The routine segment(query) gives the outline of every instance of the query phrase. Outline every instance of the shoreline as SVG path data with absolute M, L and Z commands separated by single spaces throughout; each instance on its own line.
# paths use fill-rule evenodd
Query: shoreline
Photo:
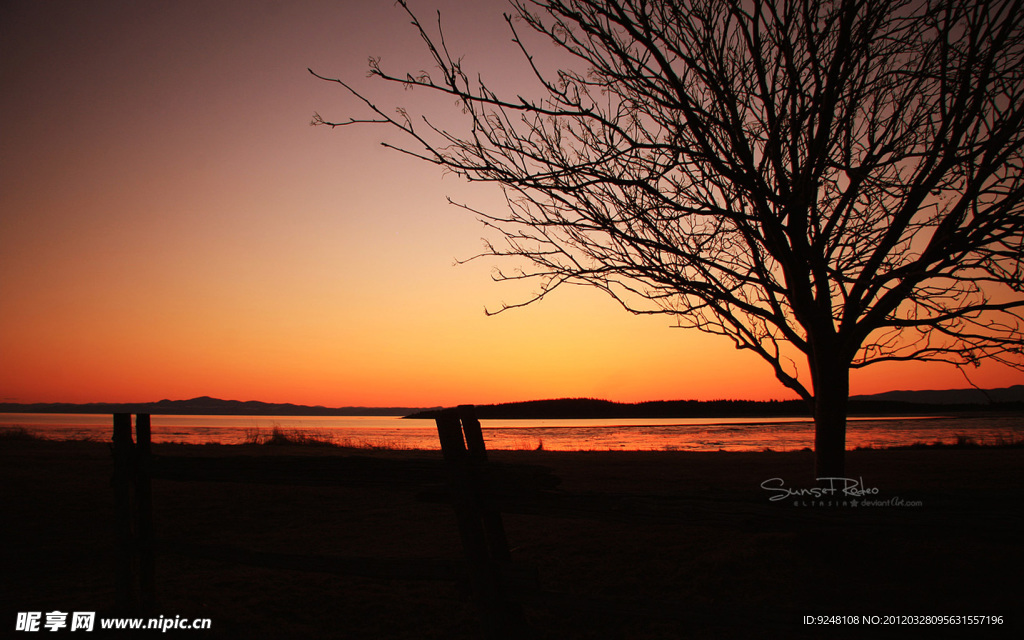
M 813 444 L 813 425 L 808 418 L 739 418 L 687 421 L 659 420 L 528 420 L 487 420 L 483 430 L 490 449 L 583 451 L 592 450 L 720 451 L 793 451 L 809 449 Z M 158 416 L 153 419 L 153 440 L 160 443 L 239 444 L 250 442 L 285 444 L 290 441 L 345 448 L 419 449 L 434 450 L 440 448 L 434 424 L 393 418 L 295 418 L 290 420 L 272 416 L 255 419 L 209 416 L 195 420 L 188 416 Z M 876 416 L 851 418 L 847 431 L 847 450 L 896 448 L 1019 446 L 1024 442 L 1024 415 L 1010 414 L 943 416 Z M 0 441 L 8 438 L 93 439 L 104 443 L 111 438 L 110 416 L 73 418 L 63 422 L 60 416 L 49 416 L 35 422 L 11 414 L 0 416 Z
M 367 441 L 357 445 L 347 438 L 337 439 L 330 429 L 274 428 L 268 433 L 262 429 L 252 429 L 248 440 L 244 442 L 213 442 L 193 443 L 181 441 L 154 441 L 153 446 L 214 447 L 264 447 L 267 454 L 275 453 L 275 447 L 300 447 L 329 450 L 337 453 L 366 451 L 437 452 L 440 448 L 418 448 L 414 446 L 403 446 L 396 441 L 391 444 L 374 444 Z M 956 442 L 945 442 L 940 440 L 922 441 L 899 445 L 867 445 L 846 448 L 847 453 L 855 451 L 886 451 L 942 449 L 953 450 L 997 449 L 1024 449 L 1024 438 L 1009 438 L 1000 435 L 994 439 L 978 439 L 968 434 L 971 429 L 964 429 L 964 433 L 958 434 Z M 776 449 L 768 446 L 757 449 L 736 450 L 718 449 L 698 450 L 671 448 L 651 449 L 545 449 L 541 446 L 535 448 L 521 447 L 488 449 L 488 451 L 518 452 L 525 451 L 554 451 L 566 453 L 613 452 L 745 453 L 789 453 L 814 451 L 811 447 Z M 0 446 L 5 442 L 93 443 L 110 444 L 111 440 L 90 436 L 70 436 L 56 437 L 44 434 L 22 425 L 0 425 Z M 744 428 L 774 424 L 769 423 L 743 423 Z M 706 426 L 729 426 L 733 423 L 710 423 Z M 943 417 L 921 416 L 920 420 L 939 419 Z M 607 428 L 620 428 L 624 425 L 607 425 Z M 657 425 L 670 427 L 676 425 Z

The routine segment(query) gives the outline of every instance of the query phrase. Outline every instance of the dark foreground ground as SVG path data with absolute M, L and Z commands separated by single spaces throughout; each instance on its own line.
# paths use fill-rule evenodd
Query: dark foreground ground
M 492 461 L 544 465 L 562 480 L 550 498 L 562 512 L 503 516 L 515 560 L 537 568 L 541 590 L 565 596 L 529 601 L 524 610 L 537 638 L 662 638 L 1003 637 L 1021 620 L 1023 449 L 850 451 L 847 475 L 878 491 L 866 498 L 889 506 L 828 497 L 832 505 L 805 498 L 771 501 L 766 480 L 795 489 L 813 486 L 811 453 L 541 452 L 492 452 Z M 156 480 L 153 487 L 157 543 L 192 542 L 266 552 L 342 557 L 459 559 L 460 543 L 451 507 L 420 499 L 438 487 L 398 481 L 370 486 L 347 477 L 341 486 L 307 472 L 328 456 L 414 461 L 438 459 L 440 452 L 376 452 L 306 447 L 155 445 L 158 455 L 224 458 L 245 482 L 229 481 L 231 473 L 208 482 Z M 162 637 L 161 632 L 15 632 L 17 612 L 86 611 L 113 614 L 115 563 L 111 453 L 106 443 L 2 441 L 0 449 L 0 637 Z M 480 638 L 477 611 L 457 582 L 356 577 L 311 571 L 268 569 L 163 552 L 156 555 L 156 615 L 210 618 L 212 630 L 177 634 L 197 638 Z M 1003 625 L 864 625 L 864 616 L 880 616 L 882 622 L 913 622 L 900 616 L 969 616 L 1002 615 Z M 804 615 L 857 615 L 859 625 L 807 626 Z M 260 470 L 268 455 L 292 465 L 301 484 L 285 484 L 279 464 L 274 474 Z

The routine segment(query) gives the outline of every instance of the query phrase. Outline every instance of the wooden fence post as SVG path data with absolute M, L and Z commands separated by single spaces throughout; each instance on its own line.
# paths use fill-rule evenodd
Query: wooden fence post
M 481 425 L 475 414 L 475 410 L 473 405 L 460 405 L 457 409 L 458 417 L 462 425 L 462 429 L 465 434 L 466 446 L 471 457 L 476 460 L 481 461 L 486 461 L 487 457 L 486 446 L 483 438 Z
M 122 611 L 132 611 L 136 609 L 135 593 L 132 566 L 133 562 L 132 539 L 131 486 L 133 461 L 133 448 L 131 422 L 131 414 L 117 413 L 113 415 L 113 441 L 114 473 L 112 479 L 114 498 L 115 520 L 115 542 L 117 547 L 115 597 L 117 608 Z
M 500 511 L 480 504 L 480 515 L 484 530 L 490 557 L 495 561 L 502 564 L 510 563 L 511 557 L 508 542 Z M 487 460 L 486 449 L 482 434 L 482 428 L 472 405 L 460 405 L 457 409 L 464 433 L 471 464 L 478 467 L 482 467 Z M 480 478 L 474 478 L 478 485 Z
M 155 599 L 155 580 L 154 537 L 151 481 L 151 420 L 149 414 L 137 414 L 135 427 L 136 433 L 136 457 L 135 474 L 136 520 L 135 525 L 139 572 L 140 603 L 144 611 L 151 608 Z
M 476 419 L 471 406 L 465 405 L 454 411 L 445 412 L 435 420 L 449 476 L 449 484 L 463 548 L 469 568 L 471 585 L 474 597 L 480 607 L 486 636 L 492 639 L 521 638 L 525 635 L 526 627 L 521 606 L 507 598 L 501 570 L 508 563 L 510 556 L 500 513 L 486 507 L 483 503 L 477 466 L 486 462 L 486 453 L 480 425 Z

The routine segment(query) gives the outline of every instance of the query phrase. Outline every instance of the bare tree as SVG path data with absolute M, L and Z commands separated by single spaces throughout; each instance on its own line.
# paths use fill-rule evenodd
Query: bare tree
M 392 114 L 342 80 L 330 78 L 361 100 L 371 115 L 335 122 L 314 115 L 314 125 L 382 123 L 401 130 L 407 143 L 397 148 L 473 181 L 497 182 L 507 191 L 507 211 L 475 213 L 504 238 L 484 255 L 522 258 L 529 268 L 498 274 L 499 279 L 538 279 L 539 289 L 526 305 L 568 282 L 596 286 L 634 313 L 670 313 L 679 325 L 729 337 L 739 349 L 752 350 L 771 365 L 777 378 L 813 406 L 818 476 L 843 475 L 850 370 L 883 361 L 930 360 L 966 365 L 988 358 L 1022 368 L 1022 237 L 1024 233 L 1024 7 L 1020 0 L 515 0 L 507 24 L 541 90 L 539 98 L 500 95 L 449 53 L 440 25 L 428 30 L 401 0 L 435 65 L 429 72 L 391 74 L 371 59 L 371 76 L 455 97 L 462 109 L 467 127 L 459 134 L 399 109 Z M 554 44 L 569 63 L 548 74 L 521 37 L 532 31 Z

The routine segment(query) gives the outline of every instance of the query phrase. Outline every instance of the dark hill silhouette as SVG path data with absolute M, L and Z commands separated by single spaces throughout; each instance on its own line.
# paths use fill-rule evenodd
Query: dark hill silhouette
M 30 404 L 0 403 L 0 412 L 15 413 L 148 413 L 158 415 L 252 415 L 275 416 L 403 416 L 423 409 L 407 407 L 351 407 L 329 408 L 321 406 L 269 403 L 249 401 L 223 400 L 206 396 L 185 400 L 161 400 L 157 402 L 135 403 L 93 403 L 83 404 L 61 403 L 44 403 Z
M 774 400 L 770 401 L 728 400 L 699 401 L 693 400 L 655 401 L 636 403 L 620 403 L 597 399 L 581 398 L 556 399 L 486 405 L 477 405 L 476 412 L 479 419 L 626 419 L 768 417 L 811 417 L 810 408 L 802 400 Z M 974 389 L 962 390 L 915 392 L 896 392 L 851 398 L 849 415 L 915 415 L 964 411 L 1024 411 L 1024 385 L 1003 389 L 990 390 L 984 393 Z M 434 409 L 407 415 L 411 419 L 433 419 L 442 409 Z M 931 398 L 942 398 L 941 403 Z
M 940 405 L 961 404 L 1018 403 L 1024 402 L 1024 385 L 1016 385 L 1004 388 L 985 390 L 975 388 L 969 389 L 943 390 L 893 391 L 867 396 L 852 396 L 850 400 L 895 401 L 924 404 Z
M 810 417 L 809 407 L 801 400 L 752 401 L 748 400 L 683 400 L 622 403 L 590 398 L 564 398 L 476 406 L 480 419 L 585 419 L 760 417 Z M 433 419 L 443 408 L 377 407 L 329 407 L 228 400 L 203 396 L 185 400 L 164 400 L 142 403 L 38 403 L 34 404 L 0 403 L 0 413 L 148 413 L 158 415 L 251 415 L 274 416 L 404 416 L 408 418 Z M 968 389 L 933 391 L 897 391 L 851 398 L 850 415 L 907 415 L 964 411 L 1024 411 L 1024 384 L 1006 388 L 988 390 Z
M 476 412 L 479 419 L 495 418 L 540 419 L 676 418 L 726 416 L 772 416 L 805 415 L 807 411 L 806 405 L 799 400 L 777 401 L 720 400 L 712 401 L 680 400 L 676 401 L 655 401 L 632 404 L 585 398 L 568 398 L 485 405 L 477 405 Z M 406 417 L 413 418 L 435 418 L 439 410 L 427 410 Z

